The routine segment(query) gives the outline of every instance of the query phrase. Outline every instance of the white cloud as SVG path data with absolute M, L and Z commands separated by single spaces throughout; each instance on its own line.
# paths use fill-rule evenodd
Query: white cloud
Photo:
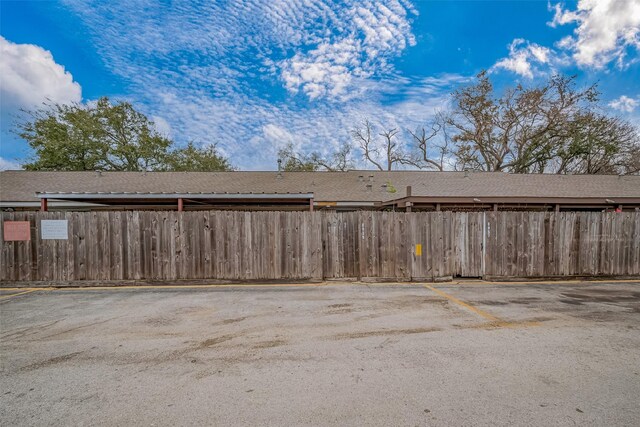
M 609 106 L 614 109 L 623 112 L 630 113 L 635 110 L 635 109 L 640 103 L 638 99 L 634 99 L 623 95 L 618 98 L 609 102 Z
M 8 160 L 2 157 L 0 157 L 0 170 L 17 170 L 22 169 L 20 165 L 16 162 Z
M 275 149 L 279 149 L 283 148 L 289 144 L 292 144 L 297 151 L 303 147 L 300 140 L 296 141 L 293 134 L 283 127 L 277 124 L 269 123 L 262 126 L 262 135 L 266 141 L 270 143 Z
M 147 77 L 175 78 L 175 84 L 183 84 L 185 88 L 195 87 L 216 96 L 227 96 L 235 92 L 252 90 L 250 78 L 269 74 L 278 78 L 289 92 L 304 94 L 312 99 L 353 97 L 356 89 L 353 84 L 357 78 L 381 75 L 391 71 L 390 59 L 398 55 L 407 47 L 416 44 L 411 29 L 411 17 L 417 13 L 406 0 L 347 0 L 343 2 L 328 0 L 253 0 L 199 4 L 186 3 L 170 6 L 156 5 L 150 13 L 143 0 L 123 4 L 111 2 L 103 5 L 84 1 L 66 1 L 96 32 L 94 41 L 106 63 L 115 73 L 129 77 L 138 76 L 140 62 L 153 59 L 157 66 L 146 71 Z
M 29 44 L 16 44 L 0 36 L 0 92 L 1 104 L 3 113 L 23 107 L 31 108 L 47 100 L 58 103 L 80 102 L 81 98 L 81 88 L 79 84 L 73 81 L 73 77 L 63 66 L 56 63 L 50 52 L 38 46 Z
M 551 65 L 556 62 L 555 53 L 548 48 L 534 43 L 529 42 L 523 39 L 514 39 L 509 46 L 509 56 L 501 59 L 492 67 L 492 70 L 503 69 L 511 71 L 519 75 L 530 79 L 540 72 L 539 66 L 544 65 Z
M 388 58 L 399 53 L 409 45 L 415 45 L 415 39 L 411 31 L 408 11 L 397 4 L 386 6 L 382 3 L 362 2 L 340 12 L 341 30 L 322 39 L 315 48 L 305 52 L 297 52 L 293 57 L 283 60 L 278 65 L 282 68 L 281 77 L 289 91 L 296 93 L 300 90 L 312 99 L 323 97 L 343 99 L 354 96 L 352 82 L 357 78 L 365 78 L 382 72 L 389 71 Z
M 172 129 L 169 123 L 163 118 L 159 116 L 155 115 L 154 114 L 151 118 L 155 126 L 156 131 L 160 133 L 162 135 L 169 138 L 172 136 Z
M 153 8 L 145 8 L 145 0 L 106 3 L 77 0 L 64 2 L 84 23 L 97 50 L 110 70 L 128 82 L 131 99 L 150 115 L 164 118 L 169 122 L 172 134 L 179 143 L 192 140 L 201 144 L 217 143 L 218 149 L 242 169 L 275 169 L 277 150 L 289 142 L 302 151 L 327 153 L 350 138 L 349 131 L 363 118 L 411 129 L 428 119 L 435 109 L 443 106 L 453 84 L 462 81 L 460 76 L 448 75 L 422 80 L 396 77 L 392 65 L 394 59 L 415 42 L 411 29 L 411 17 L 417 13 L 406 0 L 347 0 L 339 2 L 328 0 L 252 0 L 225 2 L 154 4 Z
M 336 97 L 345 94 L 354 77 L 369 77 L 372 72 L 363 68 L 358 58 L 361 50 L 356 41 L 347 39 L 335 44 L 326 43 L 305 54 L 299 52 L 292 58 L 281 62 L 282 71 L 281 76 L 286 88 L 291 92 L 296 93 L 301 90 L 311 99 L 323 97 Z
M 600 68 L 613 61 L 621 68 L 629 64 L 628 54 L 630 50 L 640 50 L 640 0 L 579 0 L 576 10 L 565 9 L 563 5 L 557 4 L 549 8 L 554 11 L 553 20 L 548 24 L 554 27 L 559 25 L 576 24 L 573 36 L 567 36 L 558 43 L 559 48 L 567 49 L 571 52 L 576 63 L 581 66 Z
M 619 68 L 623 68 L 638 60 L 637 55 L 632 54 L 634 50 L 640 50 L 640 0 L 579 0 L 575 10 L 568 9 L 562 4 L 549 5 L 549 10 L 554 13 L 553 19 L 547 24 L 553 27 L 572 24 L 577 25 L 572 35 L 565 36 L 555 43 L 555 49 L 543 46 L 521 39 L 515 39 L 509 47 L 509 56 L 501 59 L 494 65 L 493 69 L 505 69 L 528 78 L 532 78 L 539 73 L 544 73 L 548 70 L 553 70 L 555 66 L 560 66 L 575 62 L 578 66 L 599 69 L 614 61 Z
M 326 154 L 351 138 L 349 131 L 364 118 L 393 127 L 414 129 L 428 120 L 437 109 L 446 109 L 451 86 L 466 80 L 457 74 L 415 81 L 404 78 L 376 83 L 368 80 L 370 92 L 375 95 L 338 104 L 330 103 L 314 103 L 313 107 L 299 109 L 294 106 L 283 104 L 271 104 L 258 99 L 245 98 L 241 103 L 235 97 L 215 100 L 199 96 L 181 94 L 177 89 L 165 88 L 155 107 L 162 111 L 163 116 L 169 117 L 169 112 L 179 111 L 180 115 L 172 115 L 172 127 L 175 135 L 185 135 L 201 143 L 217 142 L 222 152 L 230 157 L 235 164 L 244 169 L 275 169 L 277 150 L 290 143 L 298 150 L 305 152 L 319 151 Z

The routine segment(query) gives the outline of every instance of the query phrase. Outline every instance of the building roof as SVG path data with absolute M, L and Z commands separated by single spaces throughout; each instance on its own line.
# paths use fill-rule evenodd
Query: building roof
M 389 172 L 355 170 L 344 172 L 243 172 L 51 172 L 9 171 L 0 172 L 0 202 L 35 202 L 39 200 L 37 193 L 105 193 L 176 194 L 196 193 L 211 194 L 295 194 L 312 193 L 316 202 L 385 202 L 405 197 L 407 185 L 412 187 L 412 196 L 442 198 L 574 198 L 606 198 L 611 199 L 640 198 L 640 176 L 521 174 L 511 174 L 499 172 L 467 172 L 393 171 Z M 49 194 L 45 197 L 55 198 L 55 194 Z

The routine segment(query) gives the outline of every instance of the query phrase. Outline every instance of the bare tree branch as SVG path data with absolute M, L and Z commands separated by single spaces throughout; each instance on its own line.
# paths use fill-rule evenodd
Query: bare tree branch
M 386 169 L 375 159 L 379 156 L 379 152 L 372 135 L 372 126 L 369 120 L 365 119 L 363 124 L 364 128 L 356 127 L 351 133 L 353 138 L 362 150 L 365 160 L 374 165 L 378 170 L 383 171 Z
M 444 123 L 454 131 L 452 141 L 454 146 L 451 153 L 456 158 L 456 169 L 469 168 L 490 171 L 506 171 L 514 173 L 541 173 L 548 172 L 569 173 L 627 173 L 633 170 L 634 156 L 639 144 L 637 129 L 627 122 L 597 113 L 598 90 L 595 85 L 582 89 L 576 88 L 575 77 L 554 76 L 539 87 L 525 88 L 520 85 L 509 89 L 500 97 L 495 97 L 493 85 L 485 72 L 481 72 L 476 83 L 456 90 L 453 95 L 454 107 L 452 112 L 446 119 Z M 419 146 L 425 145 L 431 134 L 413 135 Z

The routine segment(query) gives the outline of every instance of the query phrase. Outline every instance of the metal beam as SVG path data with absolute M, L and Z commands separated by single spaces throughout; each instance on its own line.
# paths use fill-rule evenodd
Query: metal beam
M 577 205 L 581 204 L 600 205 L 612 205 L 603 197 L 519 197 L 515 196 L 493 197 L 483 197 L 479 196 L 475 199 L 480 199 L 482 204 L 517 204 L 526 205 L 524 204 L 551 205 L 561 203 L 562 205 L 569 204 Z M 404 197 L 387 201 L 380 203 L 381 206 L 392 205 L 408 201 L 413 202 L 414 206 L 417 204 L 434 204 L 438 203 L 445 204 L 480 204 L 471 197 L 461 197 L 419 196 L 413 196 L 411 197 Z M 616 204 L 640 204 L 640 197 L 616 197 Z
M 225 200 L 240 199 L 275 199 L 298 200 L 310 199 L 314 197 L 314 193 L 268 193 L 264 194 L 256 193 L 234 193 L 230 194 L 222 193 L 36 193 L 36 197 L 43 199 L 59 199 L 63 200 L 68 199 L 175 199 L 179 198 L 190 199 L 221 199 Z

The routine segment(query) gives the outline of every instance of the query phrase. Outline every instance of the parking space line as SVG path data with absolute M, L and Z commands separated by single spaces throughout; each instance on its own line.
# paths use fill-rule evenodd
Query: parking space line
M 452 302 L 485 318 L 493 322 L 498 322 L 502 324 L 507 324 L 503 320 L 487 312 L 477 308 L 453 296 L 433 287 L 429 285 L 424 285 L 424 287 L 430 290 Z
M 311 287 L 334 286 L 333 283 L 322 282 L 320 283 L 305 283 L 297 284 L 293 283 L 279 284 L 267 284 L 263 283 L 243 284 L 209 284 L 177 285 L 166 284 L 156 285 L 124 285 L 120 286 L 116 285 L 112 286 L 72 286 L 25 288 L 4 288 L 0 287 L 0 291 L 10 291 L 25 290 L 34 291 L 38 290 L 59 291 L 81 291 L 104 290 L 139 290 L 178 289 L 196 289 L 219 288 L 241 288 L 256 287 L 260 288 L 277 287 Z M 344 286 L 336 282 L 335 286 Z
M 587 279 L 583 280 L 541 280 L 519 281 L 493 281 L 477 280 L 469 281 L 459 280 L 448 282 L 441 282 L 442 285 L 485 286 L 489 285 L 493 286 L 508 285 L 578 285 L 617 284 L 640 283 L 640 280 L 635 279 L 590 280 Z
M 35 287 L 0 287 L 1 291 L 44 290 L 112 290 L 135 289 L 169 289 L 244 288 L 252 287 L 257 288 L 286 287 L 317 287 L 352 286 L 382 287 L 391 286 L 425 286 L 418 282 L 392 282 L 324 281 L 323 282 L 291 283 L 226 283 L 182 284 L 134 285 L 94 286 L 89 285 L 85 286 Z M 529 285 L 580 285 L 613 284 L 640 283 L 637 279 L 619 280 L 560 280 L 538 281 L 493 281 L 475 280 L 471 281 L 459 280 L 439 283 L 444 287 L 469 286 L 476 287 L 496 286 Z
M 0 296 L 0 300 L 6 300 L 10 298 L 18 296 L 23 295 L 40 290 L 41 289 L 31 289 L 24 291 L 8 295 L 6 295 Z
M 139 285 L 107 286 L 81 286 L 83 287 L 67 286 L 52 289 L 59 291 L 71 290 L 74 291 L 109 290 L 137 290 L 184 289 L 197 289 L 220 288 L 233 288 L 240 289 L 245 288 L 294 287 L 312 287 L 333 286 L 324 282 L 320 283 L 306 283 L 296 284 L 292 283 L 274 284 L 255 283 L 251 284 L 211 284 L 181 285 Z M 339 283 L 335 286 L 341 286 Z

